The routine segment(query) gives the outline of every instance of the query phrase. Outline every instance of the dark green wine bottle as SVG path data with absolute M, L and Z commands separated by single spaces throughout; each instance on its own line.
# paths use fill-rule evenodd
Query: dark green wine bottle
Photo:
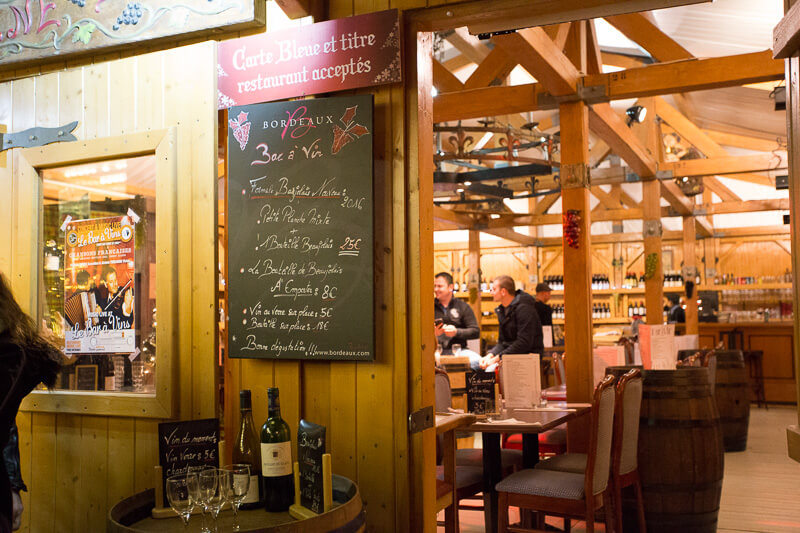
M 290 430 L 288 424 L 281 418 L 280 411 L 279 392 L 278 388 L 268 388 L 268 417 L 262 427 L 261 436 L 261 450 L 263 489 L 262 494 L 265 501 L 265 510 L 272 512 L 280 512 L 288 510 L 294 499 L 294 481 Z

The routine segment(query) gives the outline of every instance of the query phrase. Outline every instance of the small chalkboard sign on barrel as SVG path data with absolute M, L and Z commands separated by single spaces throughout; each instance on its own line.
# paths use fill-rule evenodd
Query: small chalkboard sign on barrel
M 467 374 L 467 398 L 468 412 L 476 414 L 481 414 L 494 413 L 496 409 L 495 400 L 495 392 L 496 378 L 493 372 L 476 371 Z
M 330 510 L 333 502 L 332 485 L 331 458 L 330 454 L 325 453 L 326 443 L 326 427 L 301 419 L 298 429 L 298 461 L 294 463 L 295 489 L 295 503 L 289 507 L 289 513 L 298 520 L 307 519 Z
M 208 466 L 219 467 L 218 446 L 218 434 L 219 422 L 217 418 L 200 420 L 159 423 L 159 450 L 160 464 L 163 469 L 162 485 L 165 489 L 166 479 L 171 476 L 185 474 L 191 466 Z M 164 491 L 164 505 L 169 507 L 166 497 L 166 491 Z

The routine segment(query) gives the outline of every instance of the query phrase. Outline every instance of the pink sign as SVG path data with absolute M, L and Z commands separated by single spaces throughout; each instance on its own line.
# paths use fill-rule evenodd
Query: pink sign
M 220 42 L 218 46 L 218 101 L 220 109 L 307 95 L 392 83 L 401 81 L 400 30 L 397 9 L 323 22 L 307 26 Z

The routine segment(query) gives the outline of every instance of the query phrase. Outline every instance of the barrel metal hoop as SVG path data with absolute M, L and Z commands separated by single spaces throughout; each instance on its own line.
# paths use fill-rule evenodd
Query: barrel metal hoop
M 644 425 L 649 427 L 668 428 L 713 428 L 719 426 L 718 418 L 708 419 L 703 420 L 691 419 L 680 420 L 645 417 L 641 417 L 640 421 L 640 425 Z

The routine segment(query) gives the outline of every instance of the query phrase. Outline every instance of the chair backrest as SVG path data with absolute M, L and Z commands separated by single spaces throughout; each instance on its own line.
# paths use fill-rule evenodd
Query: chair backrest
M 615 392 L 612 386 L 615 380 L 614 376 L 608 375 L 595 388 L 592 410 L 592 425 L 589 444 L 589 453 L 587 459 L 585 486 L 586 495 L 596 495 L 603 492 L 607 488 L 610 470 L 615 398 Z
M 619 475 L 627 474 L 637 468 L 638 442 L 643 381 L 639 369 L 632 369 L 620 378 L 616 387 L 616 398 L 614 440 L 614 449 L 612 461 L 612 470 Z
M 565 366 L 565 359 L 566 353 L 553 353 L 552 357 L 553 361 L 554 369 L 554 374 L 556 385 L 566 385 Z
M 448 412 L 448 410 L 451 406 L 451 388 L 449 378 L 446 372 L 436 368 L 435 377 L 435 412 Z

